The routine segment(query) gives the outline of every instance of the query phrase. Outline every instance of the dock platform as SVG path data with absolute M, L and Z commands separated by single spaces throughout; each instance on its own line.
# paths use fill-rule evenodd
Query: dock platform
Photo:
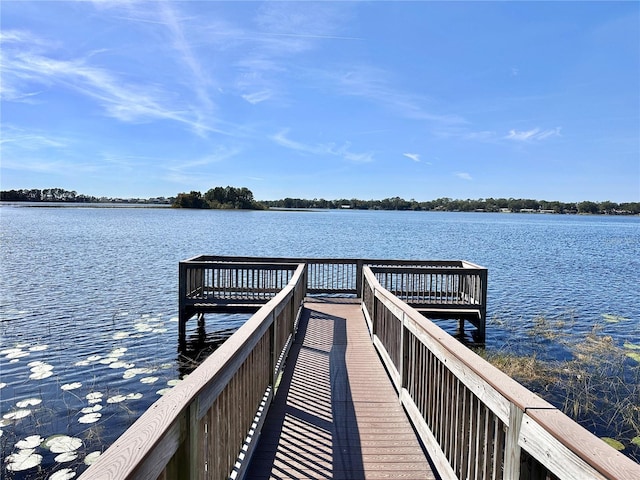
M 247 479 L 375 479 L 406 478 L 431 480 L 437 478 L 398 399 L 397 394 L 371 342 L 359 300 L 331 299 L 320 303 L 305 303 L 296 339 L 291 349 L 278 392 L 271 406 L 249 468 Z

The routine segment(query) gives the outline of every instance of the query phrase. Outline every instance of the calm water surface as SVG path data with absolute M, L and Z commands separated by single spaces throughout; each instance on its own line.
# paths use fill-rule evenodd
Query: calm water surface
M 49 449 L 37 445 L 32 454 L 42 456 L 42 465 L 18 473 L 1 468 L 6 478 L 46 478 L 55 471 L 84 471 L 87 455 L 105 449 L 186 370 L 177 353 L 177 288 L 179 260 L 201 254 L 300 257 L 347 257 L 417 259 L 465 259 L 489 268 L 488 317 L 493 320 L 488 327 L 487 346 L 495 349 L 521 335 L 537 316 L 572 318 L 571 331 L 578 337 L 599 322 L 620 346 L 624 341 L 637 342 L 640 337 L 640 305 L 637 295 L 640 278 L 640 218 L 471 213 L 340 211 L 291 212 L 193 211 L 163 208 L 37 207 L 0 206 L 0 375 L 0 442 L 3 460 L 19 451 L 15 444 L 31 436 L 49 437 L 62 434 L 77 438 L 76 445 Z M 238 327 L 247 316 L 208 317 L 207 331 Z M 605 322 L 603 315 L 615 315 L 619 322 Z M 61 456 L 65 448 L 73 453 Z

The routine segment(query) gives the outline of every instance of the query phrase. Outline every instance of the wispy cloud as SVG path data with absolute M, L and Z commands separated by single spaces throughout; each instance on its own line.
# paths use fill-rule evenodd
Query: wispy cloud
M 252 20 L 255 29 L 237 29 L 234 35 L 238 49 L 238 56 L 233 61 L 237 74 L 235 88 L 246 101 L 254 104 L 275 98 L 282 102 L 286 99 L 290 86 L 287 79 L 297 67 L 294 59 L 320 47 L 326 42 L 358 41 L 355 37 L 339 35 L 349 16 L 350 6 L 335 2 L 305 3 L 285 2 L 263 2 Z
M 262 90 L 254 93 L 242 95 L 242 98 L 248 102 L 255 105 L 271 98 L 272 92 L 269 90 Z
M 420 155 L 416 153 L 404 153 L 403 155 L 408 158 L 414 161 L 415 162 L 420 162 Z
M 373 161 L 373 153 L 369 152 L 351 152 L 351 144 L 347 142 L 337 148 L 334 144 L 319 144 L 311 145 L 292 140 L 287 137 L 289 130 L 285 129 L 272 136 L 271 139 L 277 144 L 286 148 L 309 154 L 321 156 L 336 156 L 353 163 L 367 163 Z
M 465 172 L 458 172 L 454 175 L 461 179 L 469 181 L 471 181 L 473 180 L 470 174 Z
M 158 85 L 136 84 L 126 81 L 118 75 L 100 67 L 92 66 L 89 58 L 78 58 L 67 60 L 56 59 L 49 55 L 34 52 L 25 41 L 34 36 L 14 35 L 18 48 L 4 49 L 2 60 L 2 81 L 15 98 L 21 95 L 34 95 L 28 91 L 36 86 L 48 88 L 53 85 L 61 86 L 76 93 L 96 100 L 102 107 L 107 115 L 124 122 L 142 122 L 161 119 L 174 121 L 184 124 L 197 133 L 213 132 L 224 133 L 211 125 L 211 119 L 206 119 L 196 110 L 171 104 L 175 102 L 171 93 L 163 91 Z
M 496 139 L 496 132 L 492 131 L 474 131 L 472 132 L 468 132 L 463 134 L 463 138 L 467 140 L 478 141 L 488 141 Z
M 382 69 L 366 65 L 352 65 L 340 71 L 332 72 L 317 72 L 318 76 L 324 75 L 329 81 L 335 85 L 341 95 L 360 97 L 390 110 L 400 117 L 430 122 L 442 125 L 463 125 L 468 123 L 466 119 L 456 113 L 440 113 L 437 108 L 433 106 L 438 101 L 427 96 L 403 91 L 394 87 L 392 76 L 389 72 Z
M 518 131 L 514 129 L 510 130 L 508 134 L 503 138 L 510 140 L 526 142 L 529 141 L 534 141 L 543 140 L 552 137 L 560 136 L 561 127 L 555 127 L 557 128 L 543 130 L 539 128 L 535 128 L 531 130 L 523 131 Z
M 0 145 L 4 148 L 11 146 L 32 150 L 36 150 L 44 148 L 63 148 L 69 146 L 71 142 L 68 138 L 56 137 L 41 131 L 33 130 L 28 131 L 22 128 L 17 128 L 7 124 L 2 125 L 2 136 L 0 139 Z
M 159 11 L 160 17 L 165 25 L 171 33 L 172 43 L 177 54 L 181 62 L 186 65 L 191 74 L 192 83 L 192 87 L 196 94 L 198 99 L 208 111 L 212 109 L 213 103 L 208 93 L 208 89 L 210 82 L 205 73 L 187 38 L 180 18 L 172 6 L 171 2 L 165 1 L 161 1 Z M 154 9 L 144 8 L 148 11 L 153 11 Z

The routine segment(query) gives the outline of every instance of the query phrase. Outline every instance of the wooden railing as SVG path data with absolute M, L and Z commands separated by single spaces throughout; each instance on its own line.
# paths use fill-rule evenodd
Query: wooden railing
M 466 319 L 476 327 L 475 340 L 482 344 L 485 339 L 487 288 L 487 269 L 465 261 L 353 259 L 283 258 L 275 257 L 237 257 L 202 255 L 180 262 L 179 268 L 179 314 L 180 340 L 184 343 L 187 321 L 195 314 L 201 312 L 237 310 L 241 308 L 257 310 L 258 306 L 274 296 L 287 282 L 296 266 L 303 263 L 307 265 L 307 294 L 362 296 L 362 266 L 374 267 L 379 281 L 400 298 L 426 315 L 437 315 L 441 318 L 458 318 L 462 322 Z
M 371 267 L 371 270 L 380 284 L 387 290 L 399 299 L 427 316 L 435 316 L 467 319 L 477 328 L 476 339 L 483 343 L 486 335 L 486 327 L 485 323 L 487 304 L 487 269 L 470 263 L 460 261 L 440 265 L 400 267 L 395 266 Z
M 375 345 L 399 394 L 402 403 L 443 479 L 584 479 L 588 478 L 637 480 L 640 476 L 640 466 L 615 450 L 570 419 L 557 409 L 482 359 L 384 288 L 377 279 L 373 269 L 364 267 L 363 310 Z
M 278 265 L 285 269 L 287 265 L 308 264 L 307 290 L 308 294 L 350 294 L 360 297 L 362 292 L 362 269 L 364 265 L 372 266 L 417 267 L 440 269 L 464 269 L 468 271 L 484 271 L 486 280 L 486 269 L 465 261 L 402 260 L 370 259 L 302 258 L 226 256 L 200 255 L 190 259 L 180 262 L 180 278 L 186 278 L 189 270 L 191 287 L 184 286 L 186 292 L 190 288 L 195 292 L 204 287 L 209 289 L 215 286 L 215 277 L 207 277 L 199 270 L 206 270 L 216 264 L 220 268 L 226 264 L 231 270 L 245 263 L 248 270 L 252 267 L 272 269 L 274 265 Z M 256 289 L 257 285 L 243 284 L 249 289 Z
M 292 340 L 300 310 L 306 294 L 306 265 L 297 265 L 294 269 L 287 285 L 261 308 L 190 375 L 154 404 L 89 468 L 79 478 L 83 480 L 94 479 L 154 479 L 163 478 L 212 479 L 228 478 L 233 471 L 240 476 L 249 461 L 238 461 L 240 457 L 250 456 L 267 409 L 274 394 L 282 364 Z M 207 284 L 206 275 L 202 282 L 197 278 L 190 283 L 193 293 Z

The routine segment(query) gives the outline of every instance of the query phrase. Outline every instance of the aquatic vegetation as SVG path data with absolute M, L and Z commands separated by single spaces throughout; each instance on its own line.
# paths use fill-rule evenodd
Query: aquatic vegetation
M 10 454 L 6 459 L 6 466 L 7 470 L 17 472 L 31 469 L 40 465 L 43 459 L 42 455 L 35 453 L 35 449 L 21 449 L 16 453 Z
M 78 458 L 78 454 L 74 452 L 64 452 L 60 454 L 58 454 L 55 458 L 54 456 L 54 461 L 58 463 L 64 463 L 72 461 Z
M 48 364 L 44 362 L 34 362 L 35 364 L 31 367 L 30 371 L 32 372 L 29 378 L 33 380 L 40 380 L 45 379 L 53 375 L 53 369 L 54 369 L 53 365 Z
M 98 403 L 102 401 L 103 395 L 101 392 L 92 392 L 88 394 L 85 397 L 91 405 L 93 403 Z
M 42 445 L 45 448 L 49 449 L 53 453 L 60 453 L 73 452 L 79 449 L 82 445 L 82 440 L 79 438 L 66 435 L 53 435 L 45 440 Z
M 142 359 L 138 359 L 140 341 L 135 336 L 161 339 L 168 330 L 160 316 L 134 316 L 135 322 L 126 324 L 128 331 L 111 331 L 100 337 L 106 339 L 106 344 L 95 343 L 81 348 L 76 352 L 30 338 L 3 346 L 0 352 L 2 367 L 11 363 L 17 363 L 12 372 L 13 376 L 0 383 L 3 400 L 14 396 L 13 405 L 3 401 L 0 417 L 0 431 L 2 454 L 0 465 L 0 476 L 13 479 L 13 472 L 26 471 L 28 476 L 37 471 L 38 478 L 72 478 L 97 459 L 101 453 L 122 432 L 111 427 L 114 417 L 125 426 L 132 423 L 140 412 L 156 400 L 154 384 L 166 382 L 176 375 L 177 363 L 166 361 L 172 357 L 154 355 L 154 351 L 144 350 Z M 138 329 L 130 328 L 134 323 L 138 323 Z M 49 354 L 49 350 L 55 350 L 55 355 Z
M 36 406 L 42 403 L 42 399 L 36 398 L 32 398 L 17 402 L 16 405 L 19 408 L 25 408 L 31 406 Z
M 31 435 L 22 440 L 16 442 L 15 447 L 19 449 L 34 449 L 39 446 L 43 442 L 44 438 L 39 435 Z
M 88 424 L 97 422 L 102 416 L 102 415 L 103 414 L 94 412 L 92 413 L 88 413 L 82 416 L 78 419 L 78 422 L 82 424 Z
M 625 446 L 619 441 L 609 437 L 602 437 L 601 439 L 606 443 L 615 449 L 619 451 L 625 450 Z
M 68 480 L 76 476 L 76 472 L 68 468 L 66 468 L 55 472 L 49 476 L 49 480 Z
M 6 413 L 8 414 L 3 415 L 3 418 L 7 420 L 19 420 L 28 416 L 32 413 L 32 411 L 28 409 L 20 409 L 12 412 Z
M 41 345 L 36 345 L 29 347 L 29 351 L 33 352 L 37 352 L 46 350 L 48 349 L 48 345 L 44 344 L 39 344 Z
M 95 404 L 92 406 L 83 408 L 81 411 L 81 413 L 85 414 L 94 413 L 99 411 L 102 410 L 103 406 L 100 404 Z
M 640 351 L 640 346 L 627 341 L 621 346 L 605 331 L 610 322 L 603 324 L 594 324 L 589 332 L 579 336 L 574 332 L 567 333 L 566 325 L 571 319 L 538 319 L 532 324 L 525 337 L 515 337 L 496 350 L 487 349 L 478 351 L 486 359 L 512 377 L 553 404 L 584 427 L 600 436 L 603 440 L 636 460 L 640 460 L 640 439 L 634 442 L 640 435 Z
M 86 455 L 84 461 L 85 465 L 89 465 L 88 466 L 92 464 L 100 457 L 101 453 L 102 452 L 97 451 L 95 451 Z
M 65 384 L 60 387 L 62 389 L 60 390 L 68 391 L 77 389 L 82 387 L 82 383 L 80 382 L 72 382 L 74 383 Z
M 613 314 L 612 314 L 604 313 L 606 314 L 602 314 L 602 317 L 606 322 L 611 323 L 617 323 L 623 321 L 628 321 L 629 319 L 625 317 Z

